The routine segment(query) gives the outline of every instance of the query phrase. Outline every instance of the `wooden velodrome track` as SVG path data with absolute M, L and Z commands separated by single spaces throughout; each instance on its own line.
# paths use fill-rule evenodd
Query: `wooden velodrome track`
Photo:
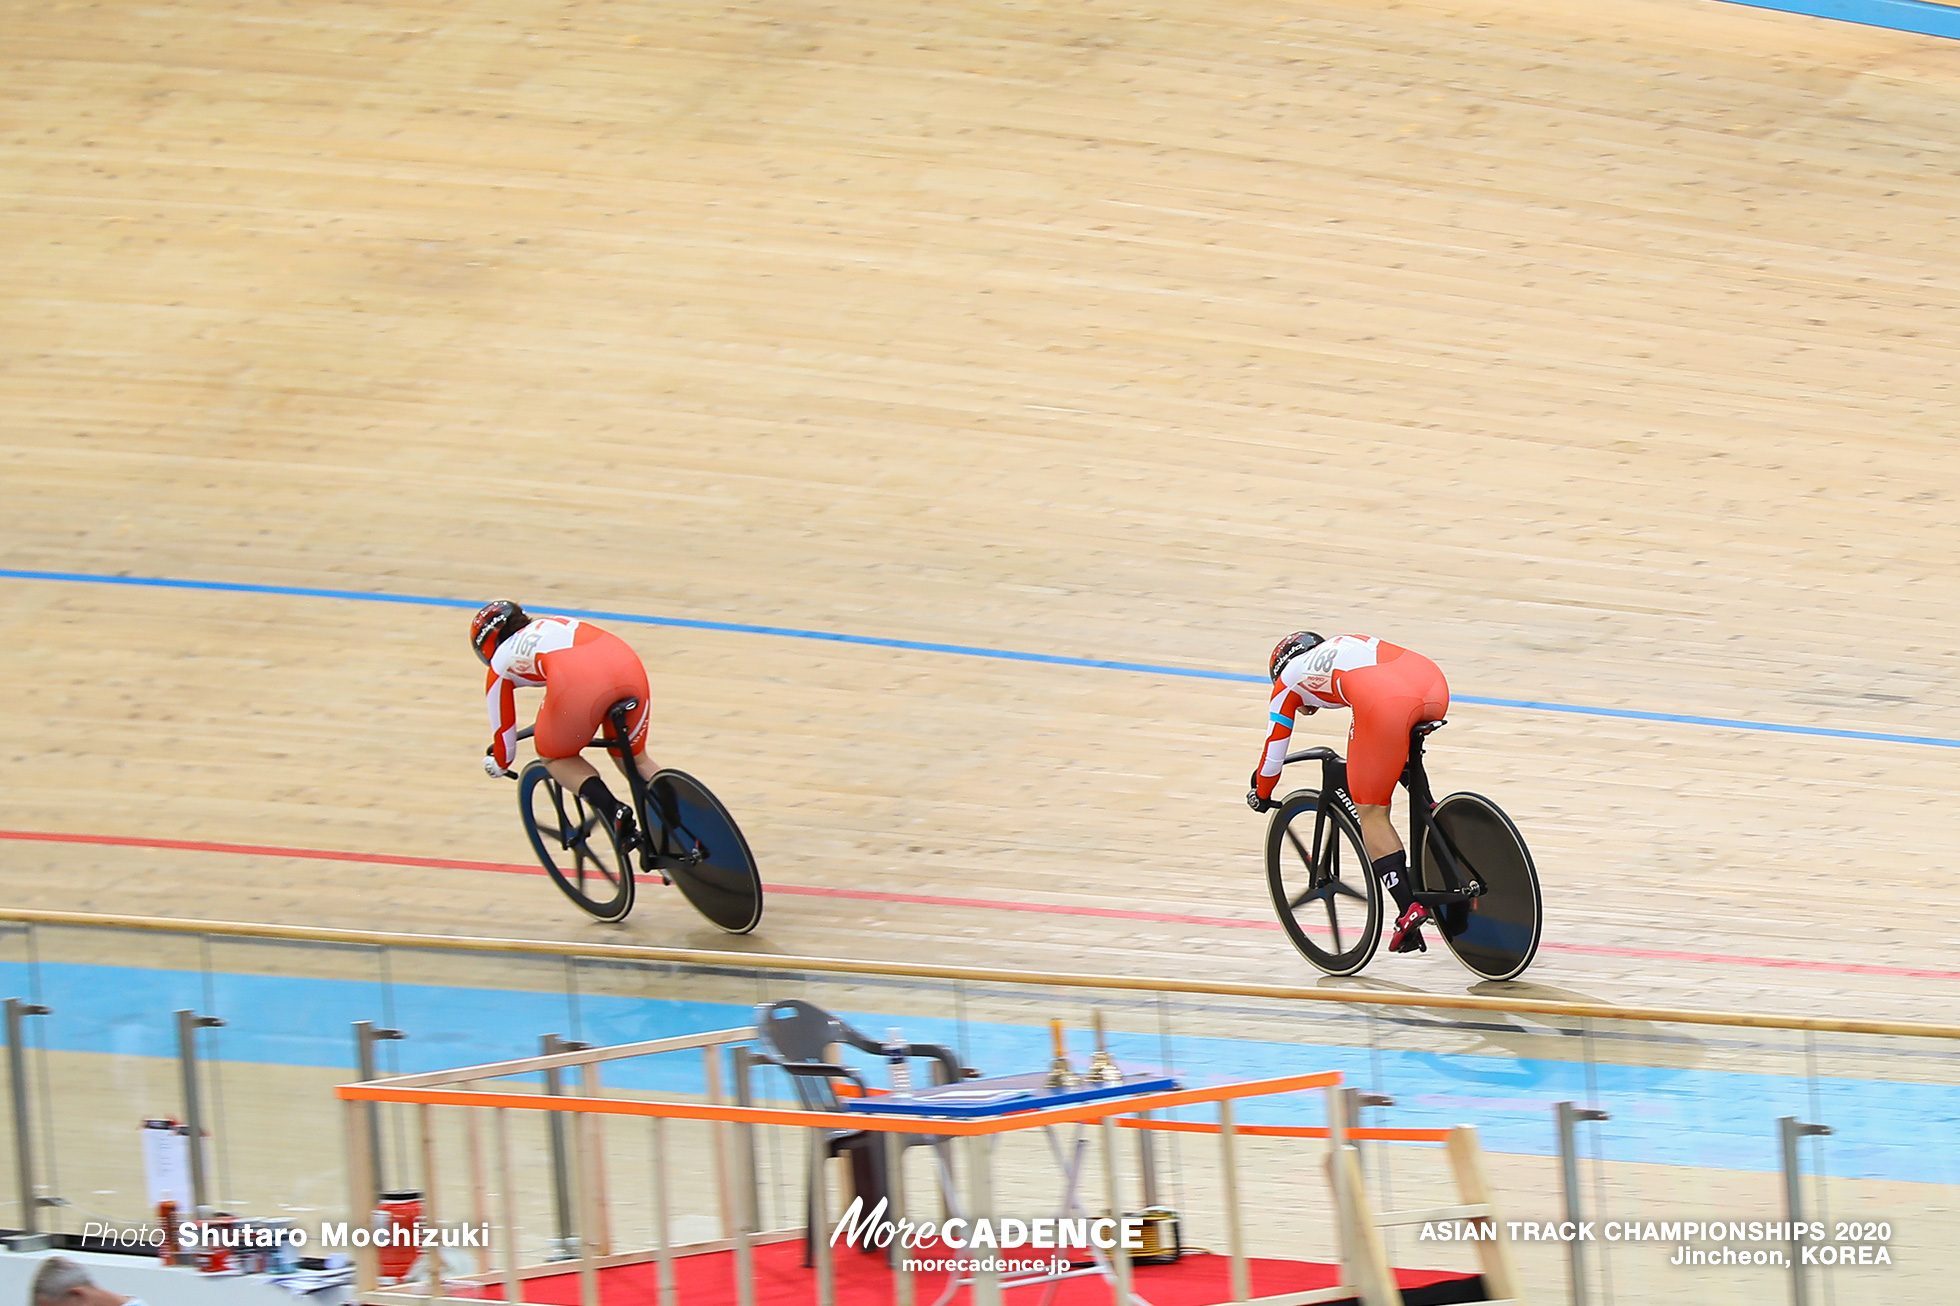
M 1548 886 L 1548 943 L 1522 992 L 1784 1011 L 1950 1018 L 1960 984 L 1950 827 L 1959 800 L 1953 326 L 1960 281 L 1960 44 L 1691 0 L 1150 3 L 339 4 L 9 4 L 0 31 L 0 323 L 6 636 L 0 893 L 17 906 L 1267 980 L 1314 977 L 1273 928 L 1244 781 L 1262 736 L 1262 691 L 1244 683 L 726 631 L 615 623 L 653 668 L 660 756 L 708 778 L 740 814 L 777 890 L 760 933 L 729 942 L 656 890 L 621 929 L 587 923 L 535 875 L 277 855 L 279 848 L 524 864 L 510 788 L 482 776 L 481 679 L 453 607 L 22 577 L 37 571 L 525 602 L 1244 673 L 1292 626 L 1375 632 L 1434 655 L 1460 695 L 1929 738 L 1921 744 L 1460 702 L 1431 753 L 1438 786 L 1492 792 L 1527 831 Z M 1460 991 L 1470 978 L 1443 952 L 1378 959 L 1361 983 Z M 1301 737 L 1338 742 L 1345 719 L 1325 714 Z M 149 846 L 173 840 L 273 848 L 273 853 Z

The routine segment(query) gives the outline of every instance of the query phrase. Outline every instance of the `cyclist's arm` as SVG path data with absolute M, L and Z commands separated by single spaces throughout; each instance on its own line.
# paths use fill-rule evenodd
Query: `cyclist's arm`
M 1270 729 L 1265 743 L 1261 763 L 1254 777 L 1254 788 L 1260 799 L 1270 799 L 1282 771 L 1296 717 L 1303 707 L 1303 699 L 1297 691 L 1276 682 L 1269 706 Z M 1318 709 L 1308 708 L 1309 713 Z
M 517 716 L 513 682 L 501 675 L 493 668 L 488 674 L 486 689 L 487 710 L 494 733 L 492 755 L 500 768 L 511 768 L 516 748 Z

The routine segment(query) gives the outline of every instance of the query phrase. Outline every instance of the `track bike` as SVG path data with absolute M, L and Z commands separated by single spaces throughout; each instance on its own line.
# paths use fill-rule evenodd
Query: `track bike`
M 1542 929 L 1542 901 L 1536 871 L 1525 843 L 1509 817 L 1489 799 L 1473 793 L 1456 793 L 1434 802 L 1423 764 L 1424 739 L 1445 721 L 1421 722 L 1411 730 L 1409 758 L 1400 781 L 1409 794 L 1410 865 L 1417 882 L 1413 898 L 1429 908 L 1450 950 L 1473 972 L 1487 980 L 1510 980 L 1524 971 L 1535 955 Z M 1366 851 L 1357 810 L 1346 788 L 1346 761 L 1331 748 L 1315 747 L 1285 757 L 1286 764 L 1318 760 L 1322 769 L 1320 790 L 1297 790 L 1284 796 L 1271 817 L 1266 852 L 1269 885 L 1280 921 L 1297 949 L 1320 970 L 1335 976 L 1355 975 L 1374 957 L 1384 922 L 1383 890 Z
M 748 934 L 760 922 L 764 893 L 750 848 L 733 818 L 705 784 L 684 772 L 663 768 L 648 781 L 633 763 L 626 722 L 639 703 L 631 698 L 615 703 L 606 714 L 612 731 L 586 744 L 623 760 L 639 834 L 632 847 L 622 846 L 613 828 L 576 793 L 568 791 L 551 776 L 543 760 L 532 760 L 518 776 L 518 801 L 524 829 L 544 869 L 573 902 L 600 921 L 619 922 L 629 914 L 635 902 L 635 854 L 642 873 L 678 887 L 691 904 L 718 927 L 732 934 Z M 519 739 L 533 737 L 534 727 L 520 731 Z

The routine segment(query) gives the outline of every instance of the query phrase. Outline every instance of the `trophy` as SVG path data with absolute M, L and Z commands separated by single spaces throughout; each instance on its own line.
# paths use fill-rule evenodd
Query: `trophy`
M 1050 1071 L 1045 1081 L 1045 1087 L 1052 1090 L 1079 1088 L 1084 1082 L 1083 1076 L 1074 1071 L 1067 1058 L 1062 1022 L 1054 1018 L 1051 1022 L 1051 1033 L 1053 1048 L 1053 1058 Z
M 1091 1058 L 1086 1077 L 1092 1082 L 1103 1084 L 1122 1084 L 1125 1075 L 1107 1049 L 1103 1015 L 1099 1008 L 1094 1011 L 1094 1026 L 1096 1049 Z

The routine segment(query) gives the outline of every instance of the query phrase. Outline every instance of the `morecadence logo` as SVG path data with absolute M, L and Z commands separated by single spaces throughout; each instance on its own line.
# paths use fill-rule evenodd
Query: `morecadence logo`
M 1144 1219 L 1135 1216 L 1066 1218 L 1044 1217 L 1029 1219 L 955 1216 L 940 1222 L 890 1218 L 887 1198 L 868 1208 L 860 1194 L 837 1223 L 829 1241 L 834 1247 L 840 1240 L 853 1249 L 885 1250 L 895 1246 L 906 1251 L 947 1249 L 964 1254 L 944 1266 L 936 1262 L 912 1263 L 907 1268 L 927 1269 L 963 1266 L 983 1252 L 996 1259 L 1002 1251 L 1053 1252 L 1059 1255 L 1036 1259 L 1032 1265 L 1058 1273 L 1067 1271 L 1069 1260 L 1058 1253 L 1073 1251 L 1104 1252 L 1142 1249 Z M 1020 1261 L 1010 1261 L 1000 1267 L 1005 1272 L 1033 1272 L 1032 1266 L 1019 1269 Z

